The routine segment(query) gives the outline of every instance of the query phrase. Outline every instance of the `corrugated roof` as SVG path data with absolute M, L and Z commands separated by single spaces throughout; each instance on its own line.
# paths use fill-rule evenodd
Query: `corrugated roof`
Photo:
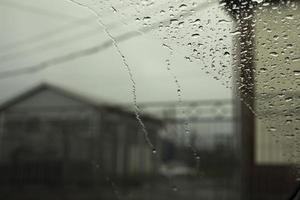
M 112 111 L 120 112 L 129 114 L 135 117 L 135 113 L 131 111 L 127 108 L 126 107 L 119 104 L 108 102 L 110 101 L 104 100 L 96 100 L 86 95 L 83 95 L 78 92 L 76 92 L 66 88 L 52 84 L 44 82 L 37 85 L 20 93 L 9 99 L 0 104 L 0 112 L 5 110 L 10 107 L 39 92 L 47 89 L 55 92 L 59 94 L 70 98 L 74 100 L 79 101 L 83 103 L 91 106 L 97 109 L 104 108 L 109 109 Z M 144 114 L 142 115 L 144 119 L 159 120 L 159 119 L 155 117 L 148 114 Z

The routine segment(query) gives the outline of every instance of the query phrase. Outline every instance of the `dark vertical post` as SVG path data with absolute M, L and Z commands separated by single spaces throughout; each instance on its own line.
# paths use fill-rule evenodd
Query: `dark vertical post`
M 0 162 L 2 161 L 3 151 L 3 139 L 5 127 L 4 128 L 5 122 L 5 113 L 2 109 L 2 111 L 0 111 Z
M 236 63 L 237 71 L 236 77 L 237 85 L 237 92 L 240 99 L 239 109 L 237 109 L 238 113 L 240 125 L 239 129 L 240 135 L 239 148 L 241 183 L 241 199 L 246 200 L 253 200 L 254 163 L 255 131 L 255 116 L 253 111 L 255 104 L 254 98 L 255 96 L 255 85 L 254 80 L 255 76 L 254 71 L 255 66 L 254 59 L 255 41 L 254 37 L 255 26 L 254 13 L 255 3 L 247 0 L 224 0 L 227 9 L 236 22 L 238 34 L 237 40 L 236 57 L 238 59 Z
M 90 124 L 90 128 L 89 126 L 91 133 L 90 137 L 91 154 L 92 168 L 91 166 L 92 176 L 93 177 L 91 177 L 94 188 L 97 183 L 99 178 L 98 175 L 99 157 L 98 152 L 99 154 L 99 146 L 98 142 L 100 133 L 99 126 L 100 128 L 100 122 L 99 115 L 100 115 L 98 110 L 94 110 L 91 115 L 89 122 Z
M 65 120 L 60 121 L 62 122 L 58 122 L 59 126 L 62 136 L 63 154 L 62 159 L 63 157 L 63 162 L 62 160 L 63 166 L 63 185 L 65 188 L 69 182 L 69 178 L 68 167 L 70 163 L 69 153 L 70 149 L 69 140 L 68 134 L 69 135 L 68 127 L 70 124 Z
M 254 30 L 253 9 L 247 9 L 245 10 L 241 10 L 240 17 L 238 24 L 240 32 L 240 61 L 239 65 L 240 73 L 239 77 L 240 77 L 239 83 L 241 103 L 241 135 L 242 159 L 241 158 L 242 175 L 242 179 L 244 179 L 245 186 L 243 191 L 246 195 L 241 198 L 246 199 L 253 199 L 253 191 L 252 191 L 254 175 L 253 171 L 254 167 L 255 128 L 255 120 L 253 111 L 255 105 L 254 98 L 255 94 L 254 73 Z

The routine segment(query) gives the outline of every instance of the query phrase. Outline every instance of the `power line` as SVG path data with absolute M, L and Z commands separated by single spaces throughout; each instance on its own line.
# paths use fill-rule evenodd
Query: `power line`
M 0 6 L 5 6 L 14 8 L 28 12 L 46 16 L 54 18 L 61 20 L 62 19 L 73 20 L 77 18 L 77 17 L 69 15 L 64 14 L 64 13 L 53 11 L 51 11 L 47 9 L 43 9 L 39 7 L 32 6 L 27 4 L 22 4 L 11 1 L 1 0 L 0 2 Z
M 96 28 L 83 32 L 84 33 L 81 32 L 78 34 L 70 36 L 66 38 L 61 38 L 51 42 L 45 43 L 43 43 L 37 46 L 35 46 L 29 49 L 23 49 L 19 51 L 0 55 L 0 63 L 8 62 L 8 61 L 17 59 L 15 58 L 18 57 L 24 57 L 32 55 L 32 51 L 33 52 L 40 50 L 44 50 L 42 51 L 49 50 L 55 48 L 61 47 L 65 45 L 78 40 L 85 39 L 88 37 L 90 37 L 99 33 L 100 29 L 101 28 L 97 26 Z M 117 23 L 115 23 L 109 25 L 110 29 L 113 29 L 115 26 L 116 28 Z
M 110 40 L 109 40 L 101 44 L 81 50 L 75 51 L 65 55 L 57 57 L 47 60 L 35 65 L 32 65 L 12 70 L 8 70 L 3 72 L 0 72 L 0 79 L 6 79 L 12 77 L 38 72 L 45 69 L 55 65 L 73 60 L 77 58 L 88 56 L 94 54 L 103 50 L 111 46 L 114 43 Z M 165 25 L 170 23 L 170 19 L 168 19 L 161 21 L 153 24 L 153 25 L 137 30 L 128 32 L 117 37 L 116 38 L 116 42 L 121 42 L 137 36 L 141 33 L 147 33 L 153 30 L 158 28 L 160 24 L 165 24 Z M 198 5 L 197 7 L 192 10 L 196 11 L 199 11 L 208 7 L 211 4 L 206 2 L 205 4 Z M 179 14 L 183 17 L 187 17 L 193 14 L 191 12 L 187 12 L 183 14 Z
M 54 37 L 52 36 L 58 35 L 66 31 L 70 31 L 72 29 L 77 28 L 81 26 L 87 26 L 91 23 L 97 20 L 96 16 L 92 14 L 92 16 L 86 18 L 82 18 L 74 21 L 72 21 L 59 27 L 46 32 L 41 33 L 31 37 L 15 41 L 11 43 L 0 46 L 0 53 L 2 52 L 6 52 L 22 45 L 28 44 L 32 45 L 33 43 L 40 42 L 45 39 L 49 39 L 49 37 Z M 0 2 L 0 6 L 1 6 L 1 2 L 4 6 L 8 6 L 15 7 L 21 9 L 27 9 L 26 11 L 30 12 L 34 12 L 38 11 L 39 14 L 45 14 L 45 9 L 39 8 L 41 7 L 36 7 L 20 4 L 18 4 L 14 2 L 10 2 L 1 0 Z M 108 24 L 109 28 L 114 28 L 120 23 L 115 23 Z M 52 11 L 51 12 L 51 16 L 53 15 L 57 16 L 56 12 Z M 30 8 L 32 9 L 28 9 L 28 7 Z M 46 10 L 49 12 L 51 11 Z
M 89 17 L 80 19 L 78 20 L 72 21 L 57 28 L 53 29 L 49 31 L 40 33 L 34 36 L 29 37 L 24 39 L 18 40 L 11 43 L 0 46 L 0 53 L 9 51 L 19 46 L 27 44 L 32 45 L 33 43 L 37 43 L 43 41 L 44 39 L 48 39 L 53 36 L 58 35 L 66 31 L 70 31 L 72 29 L 82 26 L 87 26 L 92 22 L 96 21 L 96 19 L 94 15 Z M 111 23 L 110 25 L 109 23 L 109 28 L 113 28 L 117 26 L 119 24 L 117 23 Z M 34 7 L 35 10 L 40 10 L 40 12 L 43 12 L 43 8 L 41 11 L 39 7 Z M 7 2 L 11 4 L 12 4 L 11 2 Z M 13 3 L 13 4 L 17 4 L 15 3 Z M 6 2 L 8 1 L 3 1 Z
M 6 62 L 10 60 L 10 59 L 14 59 L 17 57 L 24 57 L 32 55 L 32 51 L 33 52 L 41 50 L 43 51 L 48 50 L 55 48 L 61 47 L 72 42 L 82 39 L 86 39 L 86 38 L 94 35 L 99 34 L 100 31 L 98 27 L 97 28 L 90 30 L 86 31 L 88 32 L 81 33 L 65 38 L 61 38 L 53 42 L 49 43 L 42 43 L 41 45 L 28 49 L 24 49 L 20 51 L 8 54 L 2 55 L 0 55 L 0 62 Z
M 97 19 L 94 17 L 88 17 L 86 18 L 80 19 L 63 25 L 59 27 L 46 32 L 43 32 L 34 36 L 33 36 L 23 39 L 4 45 L 1 46 L 0 52 L 4 52 L 25 44 L 30 43 L 30 44 L 42 41 L 42 40 L 47 39 L 56 35 L 58 35 L 64 32 L 69 31 L 78 27 L 83 26 L 89 25 L 89 23 L 94 22 L 92 21 Z
M 74 21 L 73 21 L 58 28 L 56 28 L 47 32 L 46 32 L 21 40 L 2 46 L 2 49 L 0 49 L 0 53 L 5 51 L 6 52 L 10 50 L 19 46 L 27 44 L 32 45 L 33 43 L 37 43 L 54 36 L 78 27 L 81 26 L 89 25 L 89 23 L 94 21 L 95 20 L 96 20 L 95 16 L 91 17 L 85 18 Z M 3 62 L 7 61 L 10 59 L 15 59 L 15 56 L 26 56 L 30 55 L 27 48 L 26 50 L 22 50 L 18 52 L 14 53 L 8 53 L 1 56 L 0 57 L 0 61 Z M 111 29 L 117 26 L 119 24 L 117 23 L 113 23 L 108 25 Z M 38 48 L 35 47 L 31 49 L 34 50 L 38 50 L 41 48 L 37 47 Z M 70 42 L 62 42 L 65 43 L 65 44 Z M 57 44 L 57 41 L 53 43 Z M 45 44 L 41 46 L 45 47 Z M 52 46 L 53 47 L 54 46 L 50 44 L 50 46 Z M 35 8 L 38 9 L 40 8 Z M 58 45 L 61 46 L 63 45 Z M 45 48 L 48 49 L 50 48 Z
M 43 32 L 34 36 L 29 37 L 24 39 L 18 40 L 11 43 L 0 46 L 0 53 L 2 52 L 6 52 L 10 50 L 25 44 L 31 44 L 36 43 L 53 36 L 58 35 L 64 32 L 83 26 L 89 26 L 91 22 L 92 23 L 96 21 L 98 19 L 93 15 L 88 17 L 75 20 L 73 20 L 77 18 L 72 16 L 66 16 L 73 19 L 72 21 L 59 27 L 46 32 Z M 58 13 L 54 11 L 51 11 L 43 9 L 39 7 L 35 7 L 27 5 L 15 3 L 16 2 L 10 2 L 3 0 L 0 1 L 0 6 L 7 6 L 14 7 L 20 9 L 26 9 L 26 11 L 31 12 L 32 12 L 44 15 L 57 17 L 61 15 L 63 13 Z M 108 27 L 112 28 L 116 27 L 119 23 L 111 23 Z
M 18 57 L 24 57 L 29 56 L 34 52 L 39 50 L 43 50 L 43 51 L 55 48 L 61 47 L 72 42 L 90 37 L 99 33 L 100 29 L 101 28 L 97 26 L 96 28 L 89 30 L 85 32 L 70 36 L 65 38 L 61 38 L 56 40 L 49 43 L 43 43 L 37 46 L 35 46 L 29 49 L 23 49 L 19 51 L 0 55 L 0 62 L 7 62 L 11 60 L 15 60 L 17 56 Z M 45 35 L 49 35 L 49 37 L 56 35 L 57 32 L 52 31 L 47 33 L 40 36 L 43 36 L 39 38 L 41 38 L 47 36 Z M 118 23 L 113 23 L 108 25 L 109 28 L 112 29 L 116 27 Z M 89 21 L 90 21 L 88 17 L 87 19 Z M 70 27 L 72 28 L 73 27 L 74 29 L 74 26 Z
M 38 64 L 24 67 L 16 69 L 4 71 L 5 72 L 0 72 L 0 79 L 4 79 L 16 76 L 38 72 L 45 69 L 55 65 L 73 60 L 77 58 L 88 56 L 94 54 L 111 46 L 113 42 L 109 40 L 99 45 L 97 45 L 81 50 L 72 52 L 68 54 L 50 59 L 44 61 Z M 117 38 L 117 42 L 120 42 L 128 39 L 138 35 L 139 34 L 133 31 L 128 33 L 124 34 Z

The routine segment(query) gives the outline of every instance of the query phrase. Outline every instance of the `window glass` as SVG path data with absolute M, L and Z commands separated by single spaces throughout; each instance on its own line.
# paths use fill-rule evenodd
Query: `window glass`
M 0 199 L 142 199 L 192 199 L 265 200 L 298 199 L 300 154 L 299 109 L 300 20 L 299 2 L 295 0 L 143 0 L 64 0 L 0 0 Z

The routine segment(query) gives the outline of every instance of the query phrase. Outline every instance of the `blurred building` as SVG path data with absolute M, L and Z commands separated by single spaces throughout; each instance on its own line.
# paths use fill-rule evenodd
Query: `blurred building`
M 255 13 L 256 23 L 255 35 L 257 39 L 255 41 L 255 70 L 254 74 L 255 78 L 255 110 L 260 118 L 255 120 L 254 155 L 254 162 L 258 168 L 254 171 L 256 174 L 256 185 L 258 192 L 264 192 L 277 195 L 277 199 L 282 199 L 289 196 L 297 185 L 296 180 L 299 176 L 297 168 L 300 164 L 299 144 L 300 138 L 299 132 L 300 116 L 299 102 L 300 87 L 299 67 L 300 61 L 299 57 L 300 53 L 299 20 L 300 20 L 299 1 L 290 2 L 286 1 L 278 2 L 273 1 L 264 6 Z M 262 195 L 260 199 L 266 199 L 275 198 L 270 195 Z M 265 186 L 268 183 L 269 187 Z
M 153 177 L 158 170 L 159 154 L 153 155 L 152 147 L 148 145 L 145 139 L 145 134 L 137 120 L 135 114 L 120 107 L 103 102 L 96 102 L 86 97 L 56 86 L 46 84 L 42 84 L 13 98 L 2 105 L 0 109 L 1 122 L 0 127 L 0 183 L 7 186 L 11 184 L 18 185 L 28 184 L 51 185 L 86 185 L 100 183 L 108 177 L 125 180 L 130 180 L 139 177 Z M 156 148 L 159 144 L 159 132 L 162 125 L 161 121 L 151 117 L 143 115 L 141 116 L 149 134 L 149 139 Z
M 237 53 L 236 68 L 238 73 L 236 77 L 239 95 L 241 100 L 240 109 L 238 110 L 241 121 L 239 129 L 240 146 L 239 148 L 241 165 L 242 199 L 266 200 L 271 199 L 288 199 L 297 186 L 296 180 L 297 176 L 296 166 L 300 164 L 299 159 L 299 72 L 299 18 L 299 1 L 274 0 L 258 1 L 235 0 L 224 2 L 235 22 L 237 31 L 236 40 Z

